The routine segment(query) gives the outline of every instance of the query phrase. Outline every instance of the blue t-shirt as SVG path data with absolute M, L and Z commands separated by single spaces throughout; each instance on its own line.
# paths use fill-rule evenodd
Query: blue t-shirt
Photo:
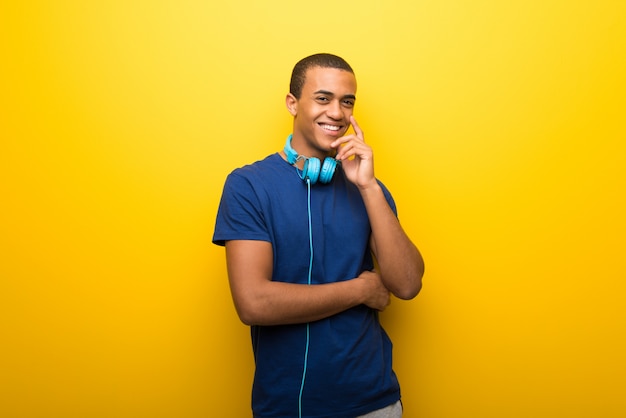
M 392 404 L 400 398 L 399 384 L 392 368 L 392 343 L 379 323 L 378 312 L 364 305 L 360 305 L 335 315 L 309 324 L 308 361 L 302 399 L 302 417 L 317 418 L 352 418 Z M 300 178 L 296 170 L 278 154 L 272 154 L 263 160 L 235 170 L 227 177 L 218 212 L 213 242 L 222 246 L 227 240 L 259 240 L 271 242 L 273 250 L 273 281 L 307 284 L 310 258 L 307 184 Z M 312 285 L 349 280 L 374 267 L 369 245 L 371 229 L 365 207 L 358 189 L 346 178 L 339 164 L 330 184 L 314 184 L 310 189 L 311 234 L 313 243 Z M 251 333 L 256 369 L 252 393 L 252 408 L 256 418 L 292 418 L 298 416 L 300 392 L 305 359 L 307 324 L 274 326 L 252 326 Z M 379 181 L 391 208 L 396 213 L 395 203 L 387 189 Z

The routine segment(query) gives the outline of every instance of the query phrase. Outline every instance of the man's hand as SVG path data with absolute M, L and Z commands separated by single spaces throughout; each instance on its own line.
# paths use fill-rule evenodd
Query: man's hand
M 365 271 L 356 278 L 362 280 L 365 287 L 365 299 L 364 304 L 371 308 L 382 312 L 390 303 L 390 293 L 385 286 L 384 286 L 378 273 L 371 271 Z
M 367 188 L 377 184 L 374 176 L 373 157 L 373 150 L 364 141 L 364 137 L 363 133 L 353 116 L 349 116 L 351 124 L 354 129 L 355 134 L 343 136 L 331 143 L 331 147 L 336 148 L 337 152 L 336 159 L 342 162 L 342 166 L 347 178 L 361 189 Z

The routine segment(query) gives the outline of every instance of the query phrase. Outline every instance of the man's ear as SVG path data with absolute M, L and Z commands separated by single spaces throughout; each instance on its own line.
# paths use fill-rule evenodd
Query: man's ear
M 290 114 L 295 117 L 297 113 L 297 103 L 298 101 L 293 94 L 289 93 L 286 97 L 286 106 Z

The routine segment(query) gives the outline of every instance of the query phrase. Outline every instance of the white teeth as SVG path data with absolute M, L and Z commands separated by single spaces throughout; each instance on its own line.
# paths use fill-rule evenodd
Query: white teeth
M 320 126 L 324 129 L 335 131 L 337 131 L 341 128 L 339 126 L 335 126 L 331 125 L 321 124 Z

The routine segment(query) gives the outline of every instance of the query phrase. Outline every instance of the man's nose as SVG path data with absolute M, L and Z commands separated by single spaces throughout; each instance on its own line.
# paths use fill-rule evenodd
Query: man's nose
M 338 101 L 332 101 L 327 108 L 327 115 L 331 118 L 335 120 L 338 120 L 343 118 L 343 113 L 341 105 L 342 104 Z

